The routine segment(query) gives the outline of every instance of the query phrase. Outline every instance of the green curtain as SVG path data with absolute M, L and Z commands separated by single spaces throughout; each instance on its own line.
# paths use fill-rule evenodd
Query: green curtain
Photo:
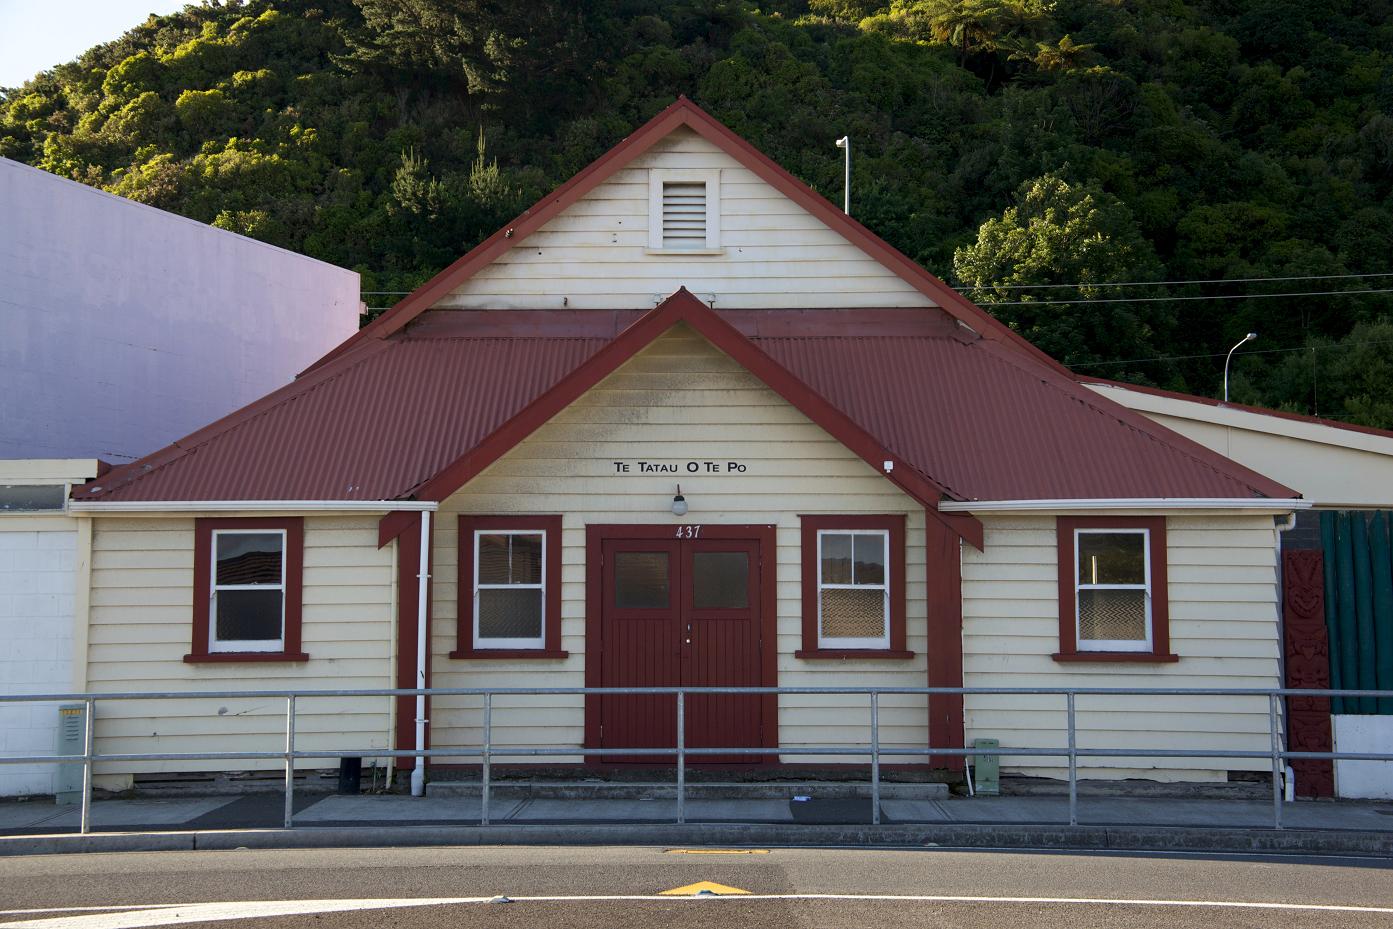
M 1325 563 L 1324 581 L 1332 688 L 1393 690 L 1393 543 L 1390 539 L 1390 517 L 1382 512 L 1354 511 L 1328 512 L 1321 512 L 1321 537 Z M 1364 697 L 1333 700 L 1332 712 L 1348 714 L 1393 714 L 1393 698 Z

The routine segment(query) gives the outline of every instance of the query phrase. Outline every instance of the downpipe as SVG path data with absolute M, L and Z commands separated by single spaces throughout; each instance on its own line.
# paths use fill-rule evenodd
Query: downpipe
M 1274 520 L 1276 533 L 1277 549 L 1278 635 L 1279 641 L 1278 658 L 1280 686 L 1286 686 L 1286 660 L 1284 571 L 1283 558 L 1283 535 L 1296 527 L 1297 511 L 1291 511 L 1283 519 Z M 1283 769 L 1284 782 L 1283 787 L 1283 799 L 1287 804 L 1295 801 L 1295 779 L 1294 770 L 1291 765 L 1285 765 Z M 1283 725 L 1287 723 L 1287 701 L 1284 697 L 1281 702 Z M 1281 743 L 1290 749 L 1288 740 L 1284 737 Z
M 428 636 L 427 620 L 428 616 L 428 588 L 430 556 L 430 537 L 431 511 L 422 511 L 421 516 L 421 531 L 419 548 L 417 638 L 417 688 L 424 690 L 426 683 Z M 416 696 L 415 715 L 415 751 L 424 753 L 426 746 L 426 695 L 419 692 Z M 425 755 L 417 754 L 411 776 L 411 794 L 415 797 L 424 796 L 425 784 Z

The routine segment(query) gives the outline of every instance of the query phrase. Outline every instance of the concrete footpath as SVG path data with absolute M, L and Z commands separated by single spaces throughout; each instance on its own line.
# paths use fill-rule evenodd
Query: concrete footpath
M 1393 803 L 1299 801 L 1283 805 L 1283 830 L 1273 829 L 1272 804 L 1253 800 L 1086 797 L 1079 800 L 1079 826 L 1069 826 L 1066 798 L 1019 796 L 882 800 L 880 825 L 872 825 L 870 800 L 851 797 L 689 799 L 685 806 L 687 824 L 677 825 L 674 798 L 618 799 L 499 796 L 490 806 L 491 825 L 481 826 L 479 797 L 338 796 L 300 793 L 296 796 L 295 829 L 283 830 L 283 797 L 278 794 L 101 800 L 92 805 L 92 834 L 78 835 L 78 808 L 54 805 L 51 800 L 0 803 L 0 855 L 93 851 L 215 848 L 507 844 L 617 844 L 930 845 L 974 847 L 1170 850 L 1393 856 Z

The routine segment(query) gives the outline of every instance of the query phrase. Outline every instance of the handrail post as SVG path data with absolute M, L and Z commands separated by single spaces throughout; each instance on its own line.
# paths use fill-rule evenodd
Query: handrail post
M 1271 743 L 1272 785 L 1274 829 L 1282 829 L 1282 802 L 1283 798 L 1281 780 L 1281 745 L 1278 725 L 1280 698 L 1274 690 L 1269 695 L 1269 720 Z
M 488 826 L 490 822 L 491 766 L 491 732 L 492 692 L 484 693 L 483 724 L 483 749 L 481 769 L 481 826 Z
M 1077 763 L 1076 724 L 1076 695 L 1072 690 L 1066 694 L 1067 708 L 1067 730 L 1069 787 L 1069 825 L 1074 826 L 1078 825 L 1077 806 Z
M 676 767 L 677 793 L 676 808 L 677 824 L 685 824 L 685 767 L 686 763 L 685 728 L 685 691 L 679 689 L 676 695 L 676 746 L 677 750 Z
M 285 769 L 284 827 L 289 830 L 293 825 L 293 815 L 295 740 L 296 697 L 292 694 L 287 696 L 286 713 L 286 741 L 284 761 Z
M 89 834 L 91 825 L 91 803 L 93 772 L 93 761 L 95 698 L 90 698 L 85 701 L 84 752 L 80 825 L 80 834 Z
M 872 825 L 879 825 L 881 820 L 880 799 L 880 751 L 879 728 L 879 692 L 874 690 L 870 693 L 871 701 L 870 709 L 871 717 L 871 753 Z

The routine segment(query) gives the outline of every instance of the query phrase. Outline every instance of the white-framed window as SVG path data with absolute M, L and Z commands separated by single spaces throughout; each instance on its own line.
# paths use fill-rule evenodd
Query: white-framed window
M 287 531 L 279 529 L 218 529 L 211 533 L 213 563 L 208 643 L 210 652 L 282 652 L 285 648 Z
M 1151 553 L 1151 532 L 1144 528 L 1080 528 L 1074 530 L 1075 596 L 1075 624 L 1077 648 L 1082 651 L 1123 652 L 1129 651 L 1148 652 L 1153 648 Z
M 648 250 L 653 253 L 678 255 L 687 254 L 719 254 L 721 250 L 720 197 L 720 170 L 688 171 L 670 169 L 650 169 L 649 216 L 650 224 Z
M 522 529 L 481 529 L 474 532 L 473 644 L 475 649 L 539 649 L 544 647 L 546 626 L 546 579 L 547 539 L 544 530 Z
M 882 649 L 890 647 L 890 533 L 884 530 L 818 530 L 817 535 L 818 648 L 845 649 Z

